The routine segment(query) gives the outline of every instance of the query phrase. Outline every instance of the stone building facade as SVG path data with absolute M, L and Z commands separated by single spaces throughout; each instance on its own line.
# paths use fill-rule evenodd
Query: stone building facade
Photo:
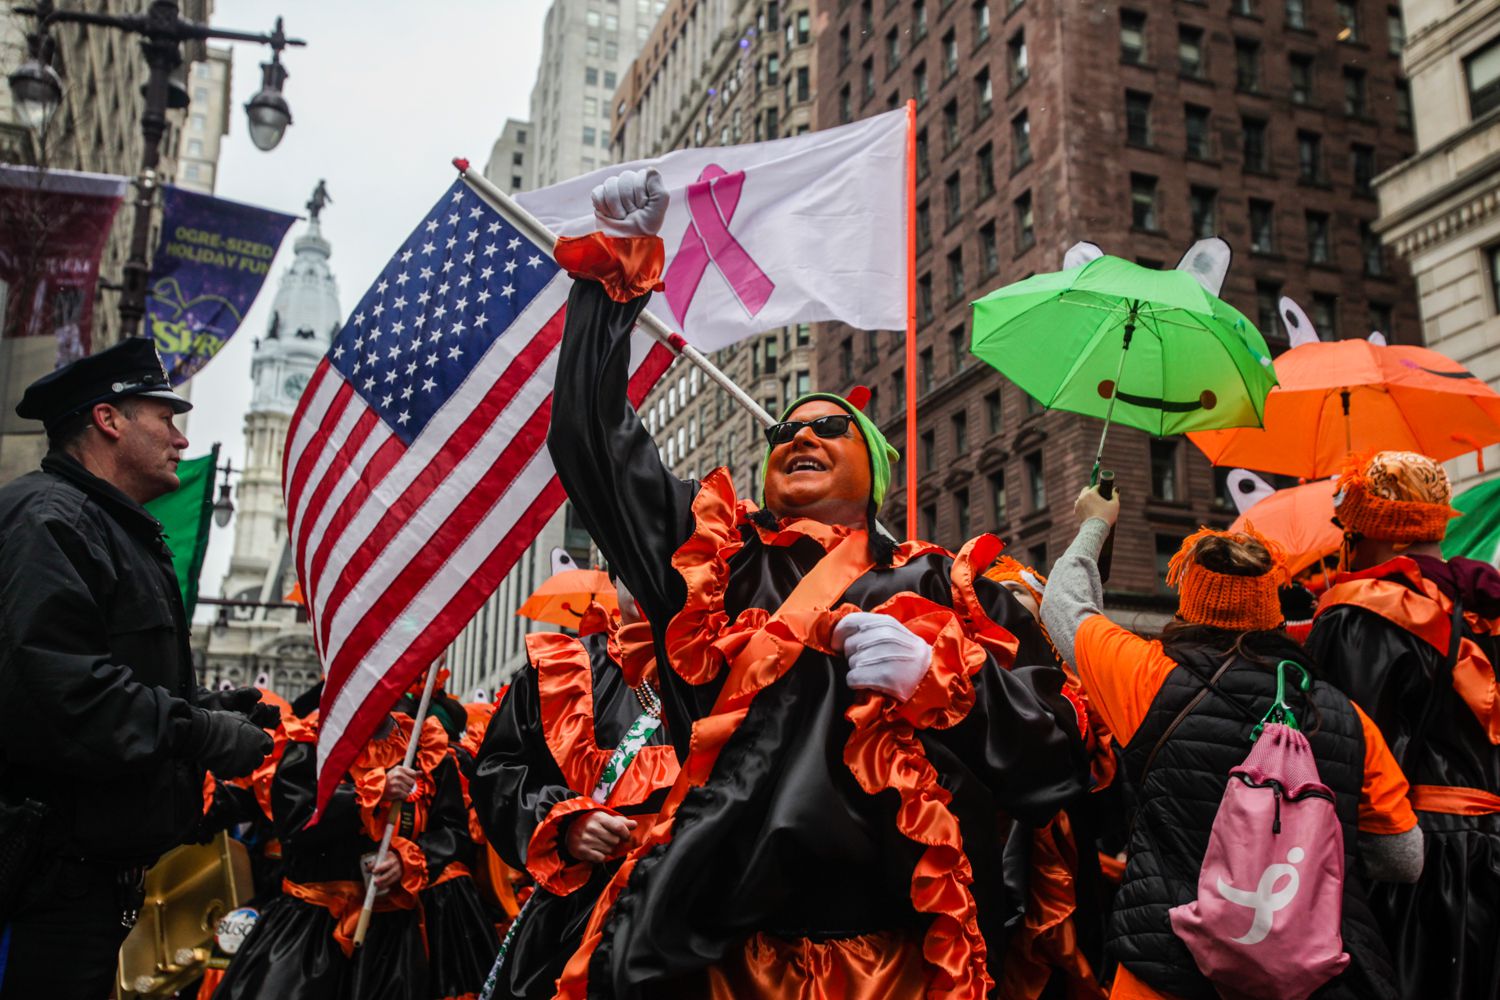
M 1067 247 L 1081 238 L 1146 265 L 1170 267 L 1199 236 L 1221 234 L 1236 252 L 1222 296 L 1256 322 L 1275 351 L 1287 343 L 1275 317 L 1280 294 L 1299 300 L 1328 337 L 1361 337 L 1374 327 L 1398 342 L 1419 340 L 1411 281 L 1403 266 L 1379 251 L 1373 178 L 1412 153 L 1412 108 L 1399 60 L 1404 37 L 1399 11 L 1375 0 L 1222 0 L 1071 5 L 1022 0 L 836 0 L 817 22 L 817 123 L 825 127 L 917 100 L 918 441 L 920 534 L 951 546 L 980 531 L 996 531 L 1017 557 L 1045 569 L 1073 536 L 1072 499 L 1087 480 L 1100 427 L 1098 420 L 1042 412 L 1024 393 L 968 354 L 973 298 L 1033 273 L 1057 270 Z M 1222 478 L 1187 441 L 1116 429 L 1110 435 L 1105 467 L 1116 470 L 1125 503 L 1110 585 L 1121 605 L 1161 606 L 1165 563 L 1183 536 L 1201 523 L 1225 525 L 1232 517 Z M 874 388 L 877 419 L 893 442 L 905 442 L 902 331 L 870 333 L 822 323 L 817 333 L 819 379 L 830 385 L 860 380 Z M 888 522 L 905 523 L 904 467 L 889 502 Z
M 1414 274 L 1426 344 L 1453 358 L 1492 386 L 1500 388 L 1500 3 L 1452 4 L 1431 0 L 1408 0 L 1402 5 L 1409 34 L 1404 63 L 1411 85 L 1417 153 L 1376 179 L 1382 213 L 1377 229 L 1395 254 L 1408 261 Z M 1483 475 L 1475 455 L 1466 455 L 1447 465 L 1458 490 L 1474 485 Z M 1487 448 L 1483 468 L 1493 470 L 1500 462 L 1500 447 Z
M 682 148 L 755 142 L 799 134 L 812 129 L 817 72 L 812 3 L 785 4 L 760 0 L 671 0 L 615 97 L 612 149 L 617 160 L 642 159 Z M 676 362 L 640 408 L 668 466 L 685 479 L 700 476 L 720 465 L 728 466 L 745 495 L 758 495 L 764 440 L 759 423 L 685 362 Z M 816 387 L 811 326 L 802 324 L 765 332 L 715 354 L 712 360 L 774 416 L 789 402 Z
M 528 189 L 527 172 L 533 157 L 534 144 L 532 140 L 535 130 L 530 122 L 507 119 L 499 136 L 493 144 L 489 158 L 484 168 L 484 174 L 487 179 L 509 195 Z

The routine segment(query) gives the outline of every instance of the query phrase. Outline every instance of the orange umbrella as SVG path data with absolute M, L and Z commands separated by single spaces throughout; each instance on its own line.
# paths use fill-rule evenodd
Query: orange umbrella
M 1294 577 L 1324 557 L 1338 552 L 1342 543 L 1342 531 L 1333 524 L 1335 479 L 1324 479 L 1274 492 L 1257 502 L 1240 516 L 1230 528 L 1234 531 L 1243 530 L 1248 522 L 1260 533 L 1284 548 L 1288 569 Z
M 1500 442 L 1500 394 L 1448 357 L 1422 347 L 1377 345 L 1363 339 L 1305 344 L 1283 353 L 1274 363 L 1279 383 L 1266 397 L 1263 427 L 1191 432 L 1187 436 L 1217 465 L 1232 466 L 1311 479 L 1338 473 L 1347 454 L 1378 450 L 1412 450 L 1442 461 Z
M 590 603 L 596 601 L 611 613 L 618 611 L 618 600 L 615 590 L 606 573 L 596 570 L 575 569 L 562 571 L 547 578 L 519 608 L 516 614 L 536 620 L 569 628 L 577 628 Z

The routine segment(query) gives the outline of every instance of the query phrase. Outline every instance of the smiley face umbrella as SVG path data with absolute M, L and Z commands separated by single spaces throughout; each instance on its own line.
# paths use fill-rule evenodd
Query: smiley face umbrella
M 1381 450 L 1415 451 L 1441 461 L 1500 442 L 1500 394 L 1447 356 L 1428 349 L 1401 345 L 1383 346 L 1363 340 L 1306 343 L 1284 353 L 1274 363 L 1280 385 L 1266 398 L 1263 428 L 1203 431 L 1188 436 L 1215 464 L 1308 478 L 1337 474 L 1347 454 Z
M 1260 425 L 1263 401 L 1276 379 L 1263 337 L 1241 313 L 1209 292 L 1189 272 L 1146 268 L 1106 254 L 1072 269 L 1036 275 L 998 290 L 975 302 L 971 351 L 1047 407 L 1104 419 L 1099 455 L 1110 423 L 1117 422 L 1160 436 L 1198 429 Z
M 608 612 L 616 612 L 618 608 L 618 596 L 606 573 L 598 570 L 571 569 L 555 573 L 540 584 L 515 613 L 535 620 L 574 629 L 578 628 L 584 613 L 592 603 L 597 602 Z

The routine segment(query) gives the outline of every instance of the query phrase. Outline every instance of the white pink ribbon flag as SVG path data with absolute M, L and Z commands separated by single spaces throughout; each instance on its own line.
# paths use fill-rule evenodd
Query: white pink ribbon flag
M 906 329 L 906 110 L 896 110 L 840 127 L 762 143 L 677 150 L 654 159 L 612 165 L 556 185 L 516 196 L 518 202 L 559 235 L 582 235 L 597 229 L 590 200 L 591 189 L 608 177 L 629 170 L 657 168 L 672 196 L 661 234 L 666 250 L 665 290 L 652 307 L 675 318 L 686 340 L 703 351 L 720 349 L 758 332 L 797 323 L 834 319 L 862 329 Z

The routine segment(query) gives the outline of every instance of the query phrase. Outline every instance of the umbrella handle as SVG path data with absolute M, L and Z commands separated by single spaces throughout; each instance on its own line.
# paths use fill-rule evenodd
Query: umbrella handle
M 1112 525 L 1101 549 L 1097 564 L 1102 582 L 1106 582 L 1109 578 L 1112 565 L 1112 555 L 1115 536 L 1115 529 Z M 1112 470 L 1104 470 L 1097 473 L 1097 483 L 1100 496 L 1107 500 L 1113 496 L 1115 475 Z

